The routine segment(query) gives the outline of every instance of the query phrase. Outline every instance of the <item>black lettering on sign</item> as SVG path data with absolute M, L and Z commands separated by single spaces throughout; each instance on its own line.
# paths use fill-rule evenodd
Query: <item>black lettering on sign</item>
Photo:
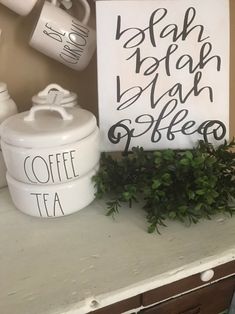
M 200 87 L 202 76 L 202 72 L 198 71 L 194 76 L 193 85 L 189 91 L 183 91 L 183 84 L 179 83 L 176 83 L 165 92 L 161 95 L 156 95 L 157 91 L 159 77 L 159 73 L 156 74 L 152 81 L 145 86 L 135 86 L 131 87 L 124 91 L 121 91 L 121 81 L 119 75 L 117 78 L 117 101 L 118 105 L 117 110 L 122 110 L 126 109 L 136 103 L 139 98 L 149 92 L 149 103 L 151 108 L 155 108 L 160 102 L 166 103 L 164 102 L 168 99 L 174 97 L 173 99 L 177 99 L 180 103 L 184 104 L 189 98 L 192 95 L 196 97 L 200 95 L 202 92 L 206 92 L 208 94 L 210 102 L 213 102 L 213 91 L 211 86 L 204 86 Z
M 202 136 L 205 141 L 209 143 L 209 135 L 212 140 L 222 140 L 226 134 L 226 127 L 222 121 L 216 120 L 209 120 L 205 121 L 198 126 L 194 120 L 186 120 L 189 114 L 188 109 L 178 109 L 178 100 L 171 100 L 163 107 L 158 116 L 154 117 L 149 114 L 143 114 L 136 117 L 134 121 L 130 119 L 122 119 L 111 127 L 108 132 L 108 138 L 111 143 L 116 144 L 120 143 L 121 141 L 125 144 L 124 151 L 127 152 L 130 148 L 131 140 L 134 138 L 138 138 L 144 135 L 147 135 L 150 142 L 157 143 L 164 138 L 170 141 L 175 140 L 177 132 L 188 136 L 196 133 Z M 139 127 L 140 123 L 142 127 L 140 132 Z M 169 123 L 166 126 L 166 118 Z
M 196 8 L 190 7 L 186 12 L 184 16 L 183 25 L 181 32 L 176 24 L 170 24 L 162 28 L 156 30 L 156 25 L 160 23 L 167 15 L 168 11 L 166 8 L 160 8 L 156 10 L 151 14 L 148 27 L 143 29 L 134 27 L 127 28 L 122 30 L 121 28 L 122 24 L 122 19 L 120 15 L 117 17 L 116 40 L 120 40 L 122 36 L 126 35 L 126 33 L 132 34 L 125 42 L 122 47 L 128 49 L 136 47 L 141 45 L 145 41 L 146 37 L 146 33 L 148 33 L 152 46 L 155 47 L 157 46 L 157 42 L 156 38 L 158 37 L 160 42 L 160 39 L 168 37 L 170 35 L 172 35 L 172 41 L 176 42 L 180 39 L 184 42 L 193 31 L 198 33 L 197 42 L 202 42 L 210 38 L 208 36 L 203 38 L 204 33 L 205 29 L 204 26 L 199 24 L 192 26 L 196 16 Z
M 226 124 L 218 119 L 207 119 L 199 122 L 197 117 L 192 117 L 192 104 L 199 107 L 210 106 L 208 113 L 213 112 L 213 107 L 217 94 L 221 92 L 215 88 L 214 81 L 208 78 L 208 73 L 212 72 L 216 81 L 223 67 L 222 57 L 217 53 L 212 39 L 208 33 L 207 26 L 200 22 L 200 16 L 195 7 L 189 7 L 183 12 L 182 23 L 169 23 L 169 9 L 162 7 L 151 12 L 144 27 L 128 25 L 128 20 L 124 20 L 123 16 L 118 14 L 116 20 L 115 39 L 125 52 L 125 59 L 121 61 L 133 68 L 133 73 L 128 73 L 133 81 L 127 82 L 125 74 L 115 73 L 116 87 L 116 113 L 123 118 L 117 119 L 109 128 L 107 136 L 110 143 L 115 144 L 123 143 L 125 152 L 131 148 L 133 139 L 144 137 L 148 139 L 150 143 L 158 143 L 162 141 L 177 141 L 178 137 L 187 137 L 196 133 L 198 139 L 221 141 L 227 136 L 227 129 Z M 184 45 L 187 40 L 189 45 Z M 135 78 L 138 83 L 133 83 Z

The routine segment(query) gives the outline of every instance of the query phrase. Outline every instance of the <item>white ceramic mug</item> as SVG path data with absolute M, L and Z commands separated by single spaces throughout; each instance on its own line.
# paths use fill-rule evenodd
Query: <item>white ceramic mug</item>
M 44 54 L 62 63 L 75 70 L 83 70 L 89 63 L 94 53 L 96 46 L 96 35 L 94 30 L 87 26 L 90 16 L 90 7 L 87 0 L 78 0 L 83 6 L 85 13 L 82 22 L 72 16 L 66 11 L 57 6 L 58 2 L 55 0 L 50 1 L 52 2 L 45 2 L 29 43 L 31 46 Z
M 22 15 L 24 16 L 30 13 L 30 12 L 36 4 L 37 0 L 0 0 L 0 4 L 1 3 L 13 11 L 20 15 Z

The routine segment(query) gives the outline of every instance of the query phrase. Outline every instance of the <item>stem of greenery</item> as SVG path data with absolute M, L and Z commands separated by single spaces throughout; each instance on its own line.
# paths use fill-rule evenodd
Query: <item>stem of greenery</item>
M 140 199 L 144 200 L 144 208 L 147 214 L 147 220 L 149 224 L 148 232 L 159 231 L 159 226 L 166 226 L 165 219 L 178 220 L 187 224 L 196 223 L 203 218 L 211 219 L 212 216 L 217 213 L 228 213 L 232 216 L 235 211 L 235 154 L 232 150 L 235 146 L 234 138 L 230 143 L 225 142 L 221 145 L 215 148 L 212 144 L 199 141 L 198 145 L 192 150 L 179 151 L 170 149 L 155 151 L 144 151 L 144 149 L 139 147 L 133 148 L 132 152 L 120 159 L 116 159 L 105 153 L 101 155 L 100 169 L 93 179 L 97 189 L 96 198 L 109 197 L 111 200 L 107 202 L 107 215 L 114 215 L 119 212 L 122 203 L 127 203 L 131 206 Z

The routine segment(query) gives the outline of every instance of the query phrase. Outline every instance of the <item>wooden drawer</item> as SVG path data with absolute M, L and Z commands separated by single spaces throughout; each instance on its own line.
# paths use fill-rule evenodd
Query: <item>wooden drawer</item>
M 142 294 L 119 302 L 89 313 L 98 314 L 120 314 L 124 312 L 129 310 L 138 308 L 141 306 L 150 306 L 155 303 L 160 302 L 166 299 L 171 298 L 177 295 L 188 291 L 195 288 L 199 288 L 206 283 L 202 281 L 200 277 L 201 273 L 199 273 L 189 277 L 172 283 L 146 292 Z M 208 283 L 212 282 L 219 279 L 230 275 L 235 273 L 235 261 L 234 261 L 218 266 L 213 269 L 214 275 Z M 220 282 L 204 288 L 202 288 L 199 291 L 198 298 L 201 298 L 202 291 L 208 291 L 209 288 L 220 286 Z M 228 299 L 225 293 L 223 297 L 225 303 L 229 304 L 232 292 L 234 288 L 229 286 L 228 287 L 230 294 Z M 186 298 L 186 295 L 175 299 L 171 300 L 166 303 L 162 303 L 159 307 L 169 303 L 168 307 L 169 305 L 177 300 L 181 301 L 182 298 Z M 227 279 L 231 286 L 233 285 L 234 277 L 229 278 L 231 279 Z M 178 314 L 178 312 L 158 312 L 157 313 L 165 314 L 176 313 Z M 214 314 L 218 314 L 215 312 L 199 312 L 197 313 Z M 188 314 L 186 311 L 179 314 Z M 154 313 L 156 312 L 142 312 L 143 313 Z M 192 311 L 190 314 L 195 314 L 192 309 Z M 226 282 L 224 278 L 221 282 Z M 191 297 L 191 293 L 187 295 Z M 219 289 L 222 291 L 223 287 Z M 151 311 L 150 309 L 144 311 Z M 194 311 L 197 311 L 197 307 L 196 309 Z M 209 294 L 212 292 L 208 292 Z
M 203 282 L 200 277 L 200 273 L 198 273 L 189 277 L 158 288 L 149 291 L 145 293 L 143 293 L 142 302 L 143 305 L 146 306 L 156 303 L 176 295 L 201 286 L 207 282 Z M 211 282 L 235 273 L 235 261 L 233 261 L 228 263 L 214 268 L 214 275 L 209 282 Z
M 203 314 L 217 314 L 223 311 L 228 308 L 231 302 L 235 287 L 235 276 L 233 276 L 203 288 L 201 288 L 195 291 L 176 298 L 162 303 L 148 309 L 145 309 L 139 312 L 141 314 Z
M 139 295 L 134 297 L 133 297 L 116 303 L 106 307 L 100 309 L 95 311 L 89 313 L 96 314 L 120 314 L 127 311 L 132 309 L 139 308 L 141 305 L 141 296 Z

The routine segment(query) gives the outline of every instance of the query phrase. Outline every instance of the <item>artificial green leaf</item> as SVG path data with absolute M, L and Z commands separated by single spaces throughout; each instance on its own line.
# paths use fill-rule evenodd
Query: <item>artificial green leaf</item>
M 203 218 L 211 219 L 214 214 L 218 213 L 223 213 L 233 215 L 235 211 L 235 153 L 230 149 L 235 148 L 235 141 L 234 139 L 229 143 L 225 142 L 221 145 L 214 148 L 212 144 L 201 141 L 198 144 L 193 150 L 181 151 L 166 149 L 167 150 L 147 152 L 141 147 L 136 147 L 128 154 L 120 158 L 116 158 L 106 153 L 102 153 L 100 161 L 100 169 L 93 178 L 97 198 L 110 197 L 114 198 L 114 200 L 107 202 L 107 215 L 113 216 L 118 213 L 122 202 L 127 203 L 132 206 L 133 201 L 143 200 L 143 207 L 147 213 L 147 220 L 149 224 L 149 232 L 159 231 L 158 226 L 165 226 L 165 219 L 176 219 L 185 223 L 196 223 Z

